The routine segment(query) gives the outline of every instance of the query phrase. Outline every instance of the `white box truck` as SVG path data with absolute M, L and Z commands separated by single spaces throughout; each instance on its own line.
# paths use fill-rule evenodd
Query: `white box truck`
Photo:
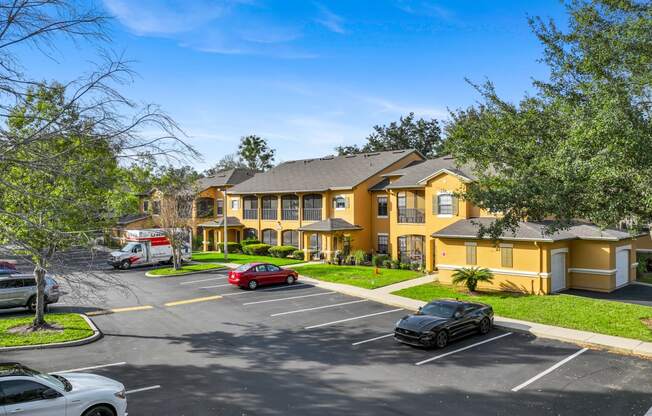
M 127 244 L 118 251 L 111 252 L 108 263 L 115 268 L 126 269 L 135 266 L 154 265 L 164 263 L 172 263 L 172 247 L 163 229 L 142 229 L 140 230 L 126 230 L 125 233 Z M 187 261 L 191 260 L 192 242 L 191 230 L 182 230 L 188 236 L 182 247 L 182 261 Z

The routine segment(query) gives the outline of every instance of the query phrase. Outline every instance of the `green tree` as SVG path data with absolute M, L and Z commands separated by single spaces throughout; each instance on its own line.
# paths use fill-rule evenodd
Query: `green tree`
M 493 275 L 489 269 L 483 268 L 473 267 L 471 268 L 463 268 L 455 271 L 452 276 L 452 283 L 457 285 L 460 284 L 464 284 L 470 292 L 475 292 L 479 282 L 485 282 L 490 283 L 493 279 Z
M 236 154 L 227 154 L 220 159 L 214 166 L 204 171 L 204 175 L 208 176 L 212 176 L 221 171 L 226 170 L 238 168 L 246 168 L 247 164 Z
M 109 190 L 110 194 L 109 199 L 109 208 L 113 218 L 118 218 L 122 216 L 135 213 L 139 211 L 140 200 L 139 195 L 149 192 L 154 186 L 156 178 L 153 172 L 156 166 L 155 161 L 147 160 L 142 163 L 133 163 L 127 167 L 120 166 L 118 170 L 118 180 L 115 187 Z
M 340 146 L 335 149 L 340 154 L 352 154 L 364 152 L 386 151 L 408 149 L 415 149 L 419 151 L 428 158 L 433 158 L 445 154 L 444 144 L 441 133 L 441 129 L 437 120 L 434 119 L 428 120 L 422 118 L 416 119 L 413 112 L 402 118 L 397 122 L 393 122 L 388 125 L 383 126 L 377 125 L 373 127 L 373 132 L 366 139 L 366 143 L 361 147 L 354 145 Z
M 483 99 L 481 105 L 454 112 L 446 130 L 448 148 L 460 163 L 471 163 L 479 177 L 463 196 L 484 208 L 504 213 L 503 218 L 481 232 L 497 237 L 507 228 L 513 228 L 521 219 L 538 220 L 555 217 L 548 231 L 565 227 L 576 218 L 586 219 L 606 228 L 625 221 L 635 228 L 649 223 L 652 216 L 652 36 L 652 3 L 624 0 L 580 0 L 567 3 L 569 22 L 564 32 L 552 21 L 530 18 L 530 25 L 544 48 L 544 61 L 549 66 L 551 75 L 549 81 L 535 81 L 536 94 L 513 104 L 501 99 L 490 82 L 476 87 Z
M 255 135 L 250 135 L 241 138 L 238 150 L 238 154 L 241 159 L 248 168 L 260 170 L 264 171 L 272 167 L 275 156 L 275 150 L 270 148 L 269 147 L 265 139 Z
M 24 103 L 14 108 L 8 119 L 8 135 L 22 140 L 22 145 L 16 147 L 11 157 L 21 161 L 32 161 L 28 164 L 0 161 L 0 174 L 3 184 L 0 188 L 0 244 L 6 244 L 16 247 L 27 254 L 34 264 L 34 273 L 37 284 L 37 307 L 34 323 L 35 330 L 45 326 L 44 313 L 44 294 L 46 270 L 57 253 L 73 245 L 89 243 L 92 231 L 106 226 L 110 216 L 107 210 L 109 203 L 107 190 L 115 187 L 119 174 L 117 158 L 111 142 L 88 128 L 87 124 L 75 106 L 65 106 L 65 90 L 61 85 L 29 91 Z M 52 132 L 47 140 L 29 140 L 37 133 Z M 58 128 L 59 119 L 64 119 L 68 129 L 64 135 Z

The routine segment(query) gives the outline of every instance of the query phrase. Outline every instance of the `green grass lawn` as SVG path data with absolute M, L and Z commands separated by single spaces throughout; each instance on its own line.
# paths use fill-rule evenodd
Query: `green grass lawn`
M 397 270 L 393 269 L 379 268 L 380 275 L 374 275 L 374 267 L 364 266 L 342 266 L 323 264 L 315 264 L 297 267 L 296 271 L 303 275 L 330 282 L 347 284 L 368 289 L 373 289 L 422 276 L 422 273 L 409 270 Z
M 13 334 L 6 331 L 17 326 L 28 325 L 33 321 L 33 316 L 0 319 L 0 347 L 8 347 L 32 345 L 46 344 L 70 341 L 86 338 L 92 335 L 93 331 L 82 317 L 77 314 L 47 314 L 45 318 L 47 323 L 61 325 L 64 331 L 41 331 L 36 333 L 20 334 Z
M 652 273 L 644 273 L 643 275 L 636 279 L 640 282 L 652 284 Z
M 562 327 L 636 339 L 647 341 L 652 341 L 652 330 L 641 321 L 644 318 L 652 318 L 652 307 L 608 301 L 592 299 L 569 295 L 549 295 L 545 296 L 525 295 L 501 292 L 482 292 L 475 296 L 468 295 L 465 288 L 459 288 L 434 283 L 418 286 L 393 292 L 397 295 L 420 300 L 427 301 L 439 298 L 458 298 L 462 300 L 471 300 L 489 304 L 493 307 L 495 313 L 500 316 Z
M 176 270 L 172 267 L 161 268 L 153 270 L 147 273 L 150 275 L 157 276 L 168 276 L 181 275 L 200 271 L 219 270 L 225 267 L 219 265 L 213 264 L 192 264 L 182 266 L 180 270 Z
M 241 254 L 228 254 L 228 261 L 230 263 L 243 264 L 257 262 L 261 262 L 273 264 L 279 266 L 291 265 L 306 262 L 303 260 L 299 260 L 287 258 L 279 258 L 268 256 L 257 256 Z M 224 263 L 224 257 L 222 253 L 218 252 L 194 252 L 191 258 L 195 261 L 202 262 L 211 262 Z

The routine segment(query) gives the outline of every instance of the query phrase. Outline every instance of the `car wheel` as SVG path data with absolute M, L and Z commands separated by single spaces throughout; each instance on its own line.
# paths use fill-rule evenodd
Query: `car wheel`
M 291 285 L 295 283 L 295 279 L 293 275 L 288 275 L 286 279 L 286 283 L 289 285 Z
M 116 416 L 115 412 L 109 407 L 101 405 L 92 408 L 83 413 L 83 416 Z
M 491 323 L 489 319 L 487 318 L 483 318 L 480 323 L 478 329 L 479 333 L 482 334 L 487 334 L 491 329 Z
M 122 270 L 126 270 L 130 268 L 131 264 L 129 261 L 130 260 L 123 260 L 120 265 L 120 267 Z
M 36 306 L 37 300 L 36 296 L 32 296 L 28 301 L 27 303 L 27 307 L 30 312 L 34 313 L 36 310 Z
M 250 280 L 248 284 L 248 288 L 251 290 L 255 290 L 258 286 L 258 284 L 256 280 Z
M 447 345 L 448 341 L 448 336 L 447 332 L 442 330 L 436 334 L 435 341 L 435 346 L 438 348 L 443 348 Z

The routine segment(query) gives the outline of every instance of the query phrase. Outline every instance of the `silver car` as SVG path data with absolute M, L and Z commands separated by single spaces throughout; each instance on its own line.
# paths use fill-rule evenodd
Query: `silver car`
M 36 281 L 34 276 L 29 274 L 5 273 L 7 274 L 0 273 L 0 309 L 20 307 L 25 307 L 34 312 L 36 308 Z M 58 302 L 60 294 L 58 284 L 53 278 L 46 276 L 45 298 L 46 304 L 50 304 Z

